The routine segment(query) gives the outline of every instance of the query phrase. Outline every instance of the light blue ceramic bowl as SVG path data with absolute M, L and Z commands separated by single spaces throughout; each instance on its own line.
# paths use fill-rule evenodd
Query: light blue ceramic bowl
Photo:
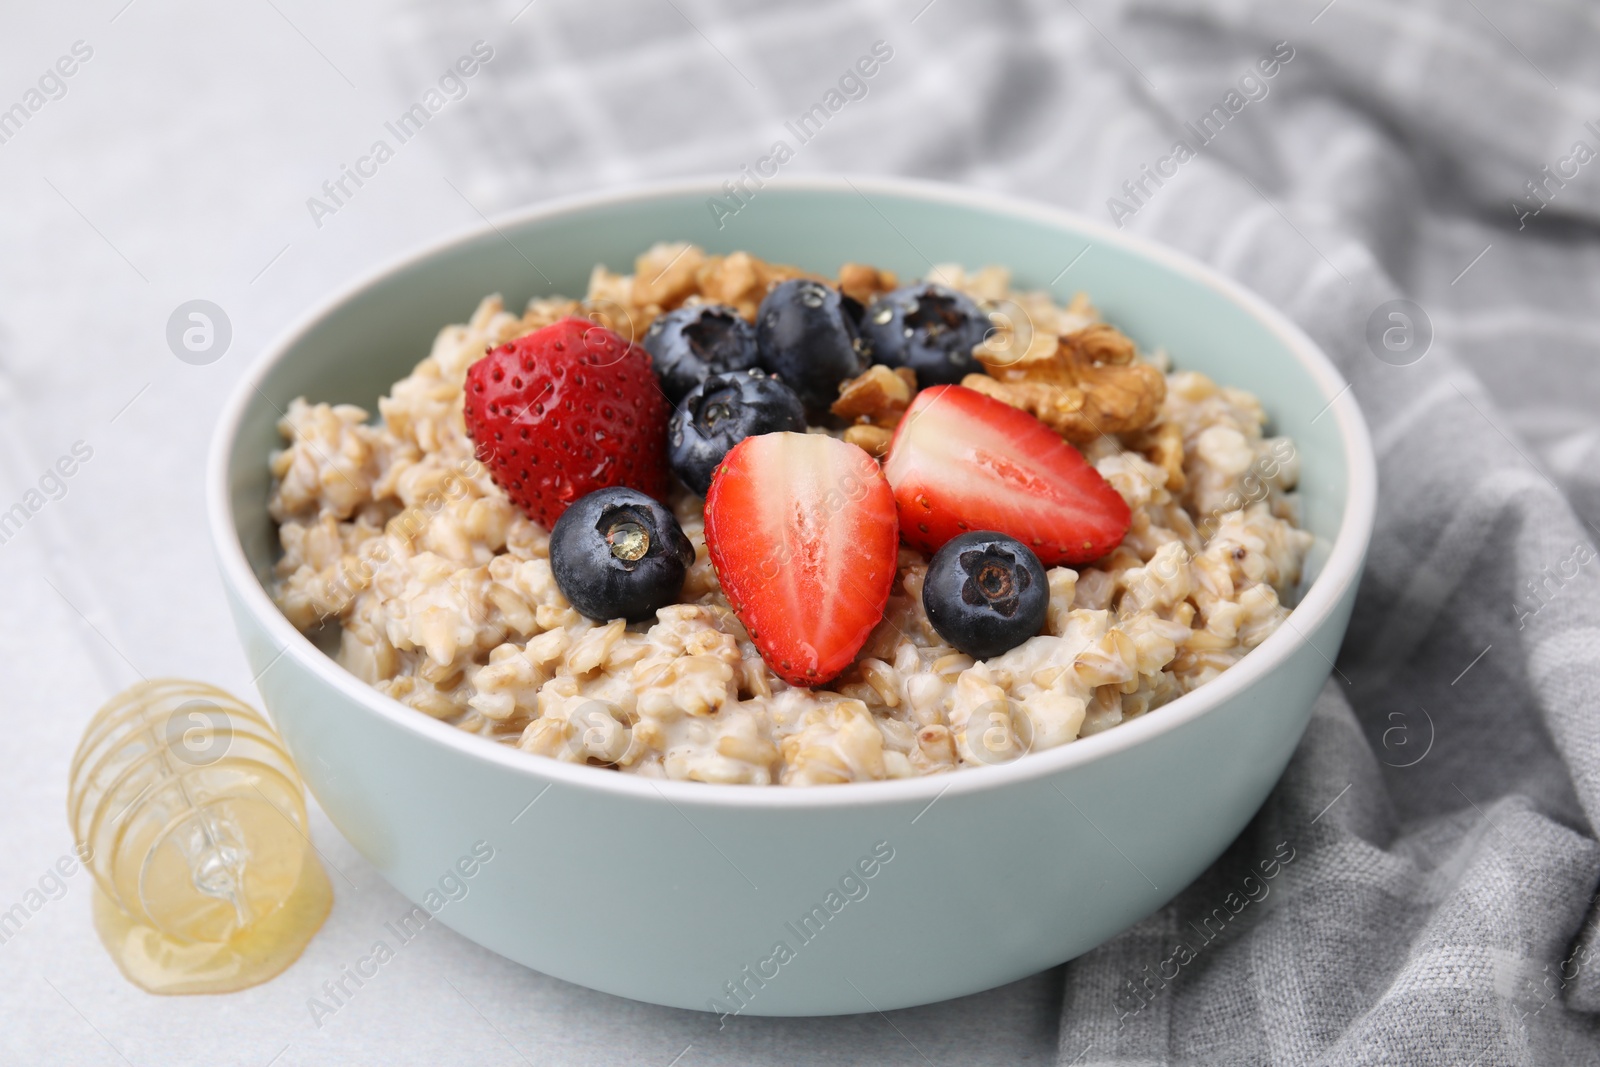
M 1257 298 L 1192 260 L 1057 210 L 933 184 L 860 178 L 771 184 L 720 227 L 707 203 L 721 183 L 695 180 L 540 205 L 407 257 L 341 294 L 288 333 L 246 374 L 218 423 L 209 470 L 210 524 L 234 615 L 266 706 L 315 796 L 334 823 L 395 887 L 465 936 L 529 967 L 590 987 L 662 1005 L 773 1015 L 850 1013 L 933 1002 L 1003 984 L 1084 953 L 1163 905 L 1217 857 L 1258 809 L 1292 754 L 1346 627 L 1373 521 L 1376 476 L 1367 430 L 1338 373 L 1305 335 Z M 738 249 L 826 273 L 853 259 L 919 277 L 930 261 L 1009 265 L 1021 286 L 1088 291 L 1105 315 L 1149 349 L 1166 348 L 1179 365 L 1253 391 L 1301 451 L 1304 521 L 1316 537 L 1310 586 L 1287 624 L 1220 678 L 1154 713 L 1081 741 L 1002 765 L 917 780 L 800 789 L 660 782 L 534 757 L 461 732 L 382 696 L 339 668 L 285 620 L 263 589 L 278 548 L 266 505 L 278 414 L 297 395 L 368 407 L 423 356 L 441 325 L 464 320 L 484 293 L 500 291 L 512 307 L 539 293 L 581 294 L 594 262 L 625 270 L 645 246 L 685 238 L 720 253 Z

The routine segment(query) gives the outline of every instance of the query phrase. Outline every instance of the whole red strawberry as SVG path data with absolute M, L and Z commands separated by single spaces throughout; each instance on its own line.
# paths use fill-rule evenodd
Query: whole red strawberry
M 494 349 L 471 366 L 466 375 L 464 417 L 477 457 L 525 515 L 549 529 L 571 503 L 592 491 L 611 486 L 629 486 L 664 501 L 670 481 L 666 459 L 666 432 L 670 409 L 659 388 L 648 353 L 609 330 L 582 319 L 567 318 Z

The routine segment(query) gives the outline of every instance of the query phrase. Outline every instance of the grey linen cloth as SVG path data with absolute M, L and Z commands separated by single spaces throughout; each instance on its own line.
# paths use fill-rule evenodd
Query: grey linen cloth
M 758 6 L 677 1 L 654 4 L 535 5 L 520 15 L 538 29 L 496 43 L 495 91 L 472 97 L 434 143 L 477 206 L 493 211 L 559 192 L 678 173 L 738 173 L 876 40 L 895 50 L 863 100 L 853 101 L 793 160 L 788 172 L 843 170 L 921 175 L 1015 192 L 1077 209 L 1188 251 L 1252 287 L 1301 323 L 1337 361 L 1372 426 L 1380 461 L 1381 503 L 1371 558 L 1348 639 L 1291 768 L 1257 818 L 1217 865 L 1161 912 L 1081 959 L 1004 992 L 890 1016 L 919 1037 L 881 1050 L 898 1062 L 987 1062 L 984 1035 L 999 1026 L 1034 1034 L 1038 1060 L 1070 1064 L 1535 1064 L 1600 1062 L 1600 847 L 1600 593 L 1591 520 L 1600 501 L 1596 288 L 1600 273 L 1600 120 L 1597 12 L 1577 3 L 1202 0 L 1116 4 L 896 3 Z M 738 1053 L 705 1039 L 692 1055 L 705 1062 L 849 1062 L 860 1020 L 745 1020 Z M 397 78 L 422 85 L 441 46 L 492 34 L 506 19 L 501 7 L 417 11 L 391 28 Z M 1274 52 L 1282 63 L 1269 79 L 1257 62 Z

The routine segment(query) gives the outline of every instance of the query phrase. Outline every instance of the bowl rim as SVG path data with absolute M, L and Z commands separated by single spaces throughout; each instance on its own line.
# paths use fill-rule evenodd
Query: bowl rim
M 1305 632 L 1322 624 L 1360 575 L 1375 518 L 1377 477 L 1372 441 L 1348 383 L 1312 338 L 1261 297 L 1189 255 L 1067 210 L 991 191 L 920 179 L 835 174 L 774 179 L 763 188 L 860 196 L 871 204 L 868 193 L 982 210 L 1078 233 L 1096 243 L 1115 245 L 1196 281 L 1261 322 L 1308 371 L 1328 402 L 1322 413 L 1335 417 L 1348 471 L 1344 514 L 1323 568 L 1282 626 L 1218 677 L 1151 713 L 1086 738 L 997 766 L 960 768 L 954 773 L 806 788 L 676 781 L 612 772 L 532 754 L 469 733 L 406 706 L 370 687 L 321 651 L 282 614 L 255 576 L 235 527 L 228 472 L 243 418 L 262 380 L 285 354 L 346 302 L 441 252 L 526 223 L 621 203 L 723 193 L 721 178 L 706 176 L 634 183 L 600 192 L 561 196 L 497 215 L 389 259 L 317 305 L 279 334 L 243 373 L 218 415 L 207 464 L 207 516 L 219 569 L 240 604 L 297 665 L 372 714 L 477 761 L 499 766 L 534 783 L 701 808 L 803 809 L 896 806 L 924 801 L 924 811 L 947 794 L 981 793 L 1048 776 L 1106 758 L 1200 718 L 1267 676 L 1310 640 Z

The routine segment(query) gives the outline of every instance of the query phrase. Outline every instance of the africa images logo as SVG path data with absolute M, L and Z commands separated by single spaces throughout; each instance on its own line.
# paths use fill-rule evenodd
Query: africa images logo
M 771 980 L 779 977 L 782 968 L 798 957 L 800 951 L 822 934 L 828 923 L 841 914 L 850 903 L 865 900 L 870 892 L 870 883 L 895 856 L 895 850 L 887 840 L 874 843 L 870 852 L 862 856 L 837 879 L 836 886 L 828 889 L 819 903 L 814 904 L 796 919 L 783 924 L 783 931 L 787 936 L 776 940 L 766 955 L 742 967 L 738 973 L 724 983 L 719 995 L 727 997 L 726 1001 L 713 997 L 708 998 L 706 1010 L 719 1016 L 719 1030 L 726 1026 L 728 1018 L 741 1015 Z
M 384 123 L 384 128 L 393 139 L 381 136 L 351 165 L 341 163 L 339 174 L 322 184 L 323 197 L 313 196 L 305 201 L 311 219 L 317 229 L 321 229 L 325 218 L 337 214 L 372 179 L 378 175 L 380 168 L 394 158 L 399 148 L 415 138 L 430 121 L 450 104 L 465 99 L 470 91 L 468 81 L 480 72 L 494 57 L 494 48 L 480 39 L 438 78 L 438 87 L 429 87 L 418 100 L 394 119 Z
M 1249 103 L 1265 99 L 1270 91 L 1269 84 L 1295 56 L 1295 49 L 1286 41 L 1277 41 L 1271 52 L 1259 58 L 1253 68 L 1241 75 L 1222 99 L 1194 122 L 1183 122 L 1183 128 L 1187 136 L 1177 140 L 1168 154 L 1141 166 L 1139 175 L 1122 183 L 1121 190 L 1126 198 L 1110 197 L 1107 201 L 1107 210 L 1118 229 L 1152 199 L 1156 190 L 1178 174 L 1181 166 L 1199 155 Z

